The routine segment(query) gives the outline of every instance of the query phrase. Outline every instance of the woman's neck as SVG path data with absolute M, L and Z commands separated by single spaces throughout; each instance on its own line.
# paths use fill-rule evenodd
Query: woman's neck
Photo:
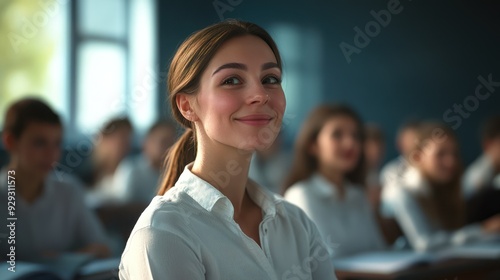
M 339 194 L 339 198 L 343 198 L 345 193 L 345 177 L 343 173 L 341 172 L 336 171 L 331 168 L 324 166 L 320 166 L 319 171 L 320 174 L 325 178 L 335 187 Z
M 15 181 L 16 193 L 20 195 L 25 201 L 31 204 L 41 195 L 43 188 L 44 178 L 38 176 L 34 176 L 31 172 L 28 172 L 15 164 L 16 163 L 10 163 L 8 170 L 15 170 Z
M 252 153 L 240 150 L 218 143 L 209 147 L 199 144 L 197 150 L 197 155 L 192 168 L 191 172 L 209 183 L 216 188 L 230 200 L 234 208 L 234 215 L 235 219 L 240 216 L 240 211 L 249 203 L 243 201 L 249 199 L 245 194 L 248 178 L 248 174 Z

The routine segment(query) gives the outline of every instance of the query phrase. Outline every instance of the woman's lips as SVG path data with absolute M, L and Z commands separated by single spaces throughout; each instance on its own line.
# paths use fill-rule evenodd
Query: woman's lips
M 250 115 L 239 118 L 234 119 L 245 124 L 253 126 L 263 126 L 269 124 L 273 118 L 274 117 L 272 117 L 268 115 Z

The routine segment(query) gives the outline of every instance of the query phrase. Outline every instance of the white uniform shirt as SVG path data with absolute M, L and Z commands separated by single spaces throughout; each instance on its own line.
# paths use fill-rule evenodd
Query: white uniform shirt
M 140 156 L 124 160 L 118 167 L 114 176 L 115 178 L 113 182 L 116 186 L 112 189 L 121 190 L 119 193 L 123 193 L 123 200 L 127 202 L 140 202 L 149 204 L 156 195 L 157 194 L 160 175 L 159 171 L 152 167 L 148 160 L 144 155 L 140 155 Z
M 74 251 L 92 243 L 106 244 L 107 240 L 103 229 L 98 219 L 84 204 L 84 192 L 80 188 L 65 181 L 58 181 L 55 175 L 51 174 L 46 178 L 41 195 L 30 205 L 19 196 L 15 195 L 15 214 L 16 220 L 15 235 L 16 259 L 20 260 L 37 261 L 45 254 L 54 253 L 60 253 Z M 7 201 L 8 197 L 7 174 L 7 169 L 3 169 L 0 173 L 0 204 L 2 208 L 0 212 L 0 220 L 7 223 Z M 6 251 L 11 246 L 6 239 L 1 239 L 0 244 L 1 259 L 5 257 Z M 7 232 L 2 230 L 0 233 Z
M 188 165 L 173 188 L 161 196 L 156 196 L 141 216 L 131 234 L 121 260 L 120 269 L 120 279 L 208 279 L 212 280 L 233 279 L 245 280 L 284 279 L 335 279 L 334 270 L 323 242 L 316 227 L 301 210 L 252 182 L 248 184 L 247 191 L 251 199 L 263 210 L 263 219 L 259 227 L 261 248 L 255 241 L 244 234 L 233 218 L 234 209 L 229 199 L 208 183 L 192 173 L 189 169 L 192 165 Z
M 288 189 L 285 194 L 285 199 L 303 209 L 306 213 L 315 223 L 326 242 L 335 244 L 334 248 L 329 248 L 334 259 L 363 252 L 384 250 L 386 246 L 375 218 L 365 194 L 360 188 L 349 183 L 345 186 L 345 195 L 343 199 L 340 199 L 337 189 L 320 174 L 315 174 L 308 179 L 295 184 Z
M 404 233 L 409 242 L 415 250 L 422 251 L 437 249 L 449 246 L 461 245 L 467 242 L 479 239 L 483 236 L 481 226 L 476 224 L 467 226 L 455 231 L 446 231 L 434 225 L 426 215 L 415 197 L 418 192 L 427 192 L 430 187 L 425 179 L 416 168 L 410 167 L 405 173 L 402 180 L 390 184 L 385 187 L 382 192 L 382 199 L 384 204 L 390 206 L 391 211 Z
M 491 187 L 492 184 L 494 188 L 500 189 L 500 174 L 495 174 L 494 166 L 492 161 L 487 155 L 483 154 L 472 163 L 469 166 L 465 172 L 462 181 L 462 187 L 463 193 L 466 198 L 470 197 L 479 191 L 486 187 Z

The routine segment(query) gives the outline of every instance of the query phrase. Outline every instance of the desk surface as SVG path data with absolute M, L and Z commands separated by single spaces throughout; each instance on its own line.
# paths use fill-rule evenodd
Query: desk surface
M 389 280 L 419 280 L 423 279 L 428 280 L 469 280 L 500 280 L 500 259 L 493 260 L 491 259 L 454 259 L 435 263 L 429 265 L 425 265 L 413 267 L 395 273 L 387 274 L 357 272 L 337 270 L 336 273 L 339 280 Z

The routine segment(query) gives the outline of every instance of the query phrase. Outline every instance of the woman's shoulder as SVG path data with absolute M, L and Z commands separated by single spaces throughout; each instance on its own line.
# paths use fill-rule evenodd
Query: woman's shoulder
M 289 199 L 290 197 L 299 196 L 306 196 L 310 194 L 311 194 L 311 188 L 314 184 L 313 179 L 312 177 L 299 181 L 288 187 L 284 194 L 284 198 Z

